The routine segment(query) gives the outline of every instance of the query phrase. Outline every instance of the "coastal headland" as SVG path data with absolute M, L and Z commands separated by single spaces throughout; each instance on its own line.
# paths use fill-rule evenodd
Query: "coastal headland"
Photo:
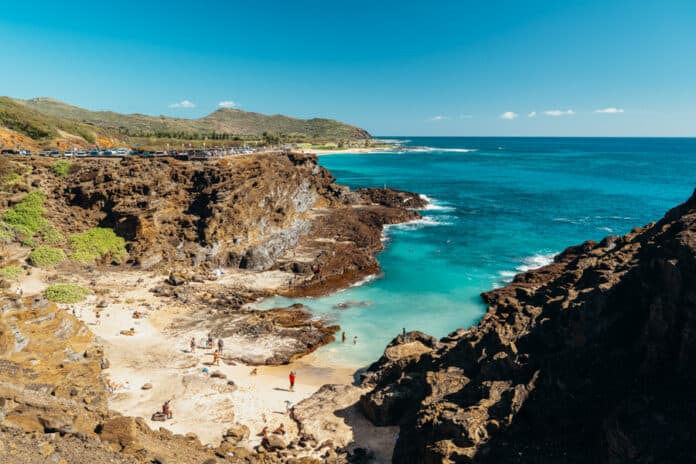
M 380 358 L 354 381 L 355 367 L 330 365 L 313 351 L 334 339 L 340 328 L 298 306 L 259 311 L 246 304 L 269 295 L 315 296 L 335 291 L 377 272 L 383 226 L 417 219 L 426 202 L 418 194 L 386 189 L 351 190 L 338 184 L 312 155 L 282 152 L 197 163 L 170 159 L 76 160 L 67 166 L 46 158 L 3 157 L 2 232 L 2 310 L 0 318 L 0 457 L 15 462 L 165 463 L 528 462 L 689 462 L 694 435 L 689 412 L 695 375 L 696 195 L 661 218 L 628 234 L 567 248 L 550 265 L 518 274 L 510 284 L 482 295 L 489 309 L 477 326 L 459 329 L 439 340 L 417 331 L 394 338 Z M 156 414 L 168 400 L 172 418 Z M 296 384 L 291 389 L 288 373 L 296 373 Z

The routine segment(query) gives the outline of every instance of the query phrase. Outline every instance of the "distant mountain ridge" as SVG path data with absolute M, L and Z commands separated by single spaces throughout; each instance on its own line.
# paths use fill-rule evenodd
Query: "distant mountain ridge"
M 123 131 L 137 135 L 148 132 L 163 132 L 172 133 L 185 132 L 210 133 L 215 132 L 238 135 L 260 135 L 264 132 L 289 135 L 296 135 L 312 138 L 371 138 L 370 134 L 363 129 L 330 119 L 320 118 L 302 119 L 281 115 L 267 115 L 235 109 L 219 109 L 204 117 L 196 119 L 178 118 L 163 116 L 152 116 L 141 114 L 125 114 L 109 111 L 92 111 L 68 104 L 49 98 L 35 98 L 33 99 L 16 101 L 40 112 L 53 116 L 83 122 L 107 129 Z
M 92 111 L 49 98 L 36 98 L 24 100 L 0 96 L 0 145 L 14 147 L 36 148 L 47 145 L 82 146 L 98 145 L 103 146 L 125 145 L 141 139 L 170 141 L 183 140 L 223 139 L 227 140 L 236 137 L 284 136 L 297 139 L 353 140 L 371 138 L 370 134 L 361 128 L 325 118 L 300 119 L 282 115 L 267 115 L 235 109 L 220 109 L 202 118 L 192 119 L 136 114 L 123 114 L 111 111 Z

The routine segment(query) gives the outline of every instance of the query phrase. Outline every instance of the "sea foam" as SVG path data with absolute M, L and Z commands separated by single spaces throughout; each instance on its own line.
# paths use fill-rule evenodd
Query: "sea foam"
M 515 271 L 507 270 L 503 270 L 498 273 L 504 283 L 508 283 L 512 281 L 517 274 L 527 272 L 531 270 L 539 268 L 552 263 L 556 253 L 547 253 L 545 254 L 539 253 L 523 258 L 521 264 L 515 267 Z

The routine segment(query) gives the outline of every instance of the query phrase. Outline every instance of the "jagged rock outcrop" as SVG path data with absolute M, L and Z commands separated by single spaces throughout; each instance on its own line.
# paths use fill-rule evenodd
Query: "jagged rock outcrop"
M 203 163 L 168 159 L 75 159 L 65 177 L 53 172 L 54 160 L 42 158 L 22 158 L 27 172 L 19 176 L 15 194 L 0 196 L 0 209 L 13 205 L 28 191 L 38 189 L 46 193 L 45 218 L 66 236 L 98 226 L 110 228 L 127 241 L 128 257 L 124 266 L 135 266 L 141 269 L 209 270 L 220 268 L 237 268 L 257 271 L 280 269 L 297 274 L 297 280 L 287 292 L 318 294 L 338 289 L 377 271 L 379 267 L 374 254 L 383 248 L 380 239 L 383 225 L 418 219 L 416 209 L 427 204 L 419 195 L 388 189 L 365 189 L 355 192 L 336 184 L 331 174 L 318 165 L 316 156 L 297 153 L 275 153 L 221 159 Z
M 517 276 L 511 284 L 482 295 L 490 307 L 479 324 L 467 330 L 461 329 L 436 342 L 412 348 L 422 336 L 413 333 L 394 341 L 381 360 L 370 367 L 362 384 L 372 390 L 361 398 L 362 411 L 376 423 L 401 425 L 393 459 L 394 463 L 478 463 L 695 462 L 692 445 L 696 437 L 696 427 L 689 413 L 696 405 L 693 394 L 696 376 L 696 193 L 684 204 L 668 212 L 662 220 L 621 237 L 608 237 L 598 244 L 590 241 L 563 251 L 550 265 Z

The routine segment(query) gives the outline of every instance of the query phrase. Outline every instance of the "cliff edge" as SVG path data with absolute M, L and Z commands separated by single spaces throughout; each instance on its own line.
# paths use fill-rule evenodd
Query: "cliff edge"
M 554 463 L 694 462 L 693 446 L 696 432 L 690 412 L 696 404 L 692 393 L 696 371 L 696 195 L 667 213 L 663 219 L 621 237 L 611 236 L 598 243 L 590 241 L 567 249 L 549 265 L 517 276 L 511 284 L 481 295 L 489 309 L 478 325 L 467 330 L 461 329 L 438 341 L 419 332 L 396 338 L 363 378 L 363 386 L 372 389 L 360 399 L 363 413 L 377 425 L 401 425 L 393 459 L 395 463 L 491 462 Z

